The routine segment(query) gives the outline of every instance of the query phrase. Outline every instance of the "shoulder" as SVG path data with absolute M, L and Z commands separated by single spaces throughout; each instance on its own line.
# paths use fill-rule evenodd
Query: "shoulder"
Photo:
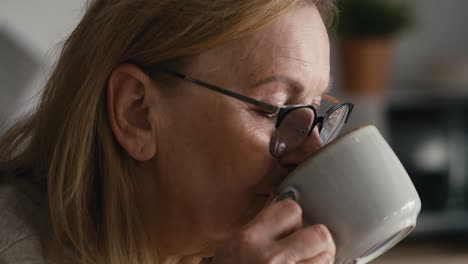
M 43 250 L 40 238 L 44 235 L 48 212 L 43 206 L 44 202 L 40 200 L 40 196 L 34 188 L 26 183 L 18 181 L 19 182 L 4 184 L 0 184 L 0 263 L 23 263 L 34 264 L 45 263 L 43 257 Z

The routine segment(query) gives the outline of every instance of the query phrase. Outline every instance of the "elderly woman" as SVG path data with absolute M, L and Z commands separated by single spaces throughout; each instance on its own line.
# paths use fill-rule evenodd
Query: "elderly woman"
M 301 209 L 292 199 L 271 203 L 275 188 L 289 173 L 322 145 L 334 138 L 349 114 L 349 107 L 326 94 L 329 83 L 329 43 L 324 22 L 333 7 L 330 0 L 183 0 L 94 0 L 81 21 L 65 42 L 57 64 L 48 81 L 36 110 L 0 138 L 0 263 L 305 263 L 333 263 L 335 248 L 331 234 L 324 225 L 302 226 Z

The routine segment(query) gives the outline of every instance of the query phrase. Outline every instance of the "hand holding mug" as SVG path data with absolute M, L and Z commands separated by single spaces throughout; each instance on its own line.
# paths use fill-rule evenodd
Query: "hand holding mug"
M 213 259 L 213 263 L 218 264 L 236 264 L 241 263 L 264 264 L 300 264 L 329 264 L 333 263 L 335 254 L 335 245 L 333 241 L 332 236 L 328 230 L 324 225 L 312 225 L 304 227 L 302 221 L 303 217 L 301 208 L 294 200 L 286 199 L 271 204 L 265 208 L 244 228 L 232 237 L 223 245 L 217 251 Z

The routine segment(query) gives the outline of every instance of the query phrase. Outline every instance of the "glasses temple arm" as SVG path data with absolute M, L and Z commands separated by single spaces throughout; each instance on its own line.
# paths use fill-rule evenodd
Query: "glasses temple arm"
M 199 80 L 194 79 L 183 74 L 169 70 L 163 69 L 159 69 L 158 71 L 166 73 L 181 79 L 189 81 L 196 84 L 200 86 L 229 96 L 237 99 L 263 108 L 267 111 L 273 113 L 279 111 L 279 107 L 274 106 L 254 99 L 248 97 L 222 88 Z

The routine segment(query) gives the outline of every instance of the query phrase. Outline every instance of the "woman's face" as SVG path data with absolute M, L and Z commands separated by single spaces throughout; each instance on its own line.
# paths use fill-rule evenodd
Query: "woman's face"
M 266 199 L 264 195 L 270 193 L 294 166 L 299 164 L 317 148 L 316 137 L 312 137 L 298 150 L 278 159 L 272 157 L 269 151 L 269 144 L 274 125 L 273 120 L 264 115 L 261 109 L 230 97 L 182 80 L 170 81 L 176 87 L 167 87 L 161 95 L 157 134 L 157 149 L 154 160 L 152 180 L 155 184 L 147 184 L 148 191 L 157 196 L 157 206 L 154 210 L 163 210 L 168 219 L 190 223 L 197 235 L 216 240 L 220 239 L 245 223 L 265 205 Z M 279 18 L 275 23 L 248 37 L 210 50 L 192 58 L 186 67 L 176 70 L 192 77 L 274 105 L 293 104 L 317 104 L 328 86 L 329 78 L 329 43 L 326 30 L 317 9 L 312 6 L 302 6 Z M 276 75 L 284 76 L 292 80 L 293 85 L 270 78 Z

